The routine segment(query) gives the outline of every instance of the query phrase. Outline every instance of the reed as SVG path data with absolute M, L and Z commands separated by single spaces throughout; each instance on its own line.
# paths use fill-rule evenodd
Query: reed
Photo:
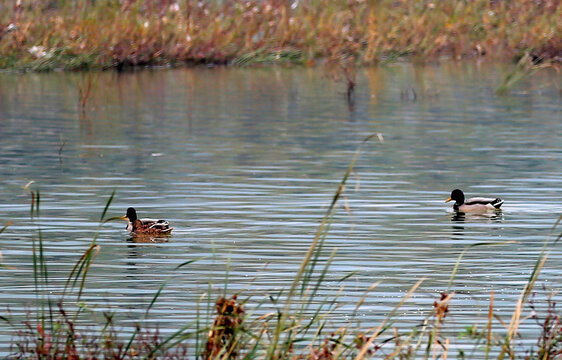
M 311 65 L 329 60 L 351 59 L 360 64 L 388 63 L 404 56 L 424 61 L 446 58 L 484 57 L 499 59 L 515 59 L 528 52 L 533 58 L 560 61 L 562 6 L 559 1 L 545 0 L 492 1 L 488 0 L 458 1 L 353 0 L 349 1 L 314 0 L 308 1 L 250 0 L 203 1 L 195 0 L 97 0 L 59 0 L 53 1 L 20 0 L 0 3 L 0 68 L 16 68 L 42 71 L 56 69 L 122 68 L 127 66 L 211 63 L 219 64 L 294 63 Z
M 539 70 L 555 66 L 554 64 L 548 61 L 542 61 L 542 59 L 534 59 L 526 52 L 512 69 L 504 78 L 502 82 L 496 90 L 496 95 L 504 95 L 508 93 L 514 86 L 522 80 L 529 77 Z

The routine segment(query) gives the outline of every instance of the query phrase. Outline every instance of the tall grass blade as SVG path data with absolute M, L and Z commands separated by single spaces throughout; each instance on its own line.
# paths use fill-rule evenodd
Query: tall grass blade
M 0 229 L 0 234 L 2 234 L 12 223 L 10 220 L 5 226 Z M 0 250 L 0 268 L 12 268 L 7 266 L 3 264 L 2 263 L 2 253 Z
M 77 301 L 79 301 L 83 292 L 83 291 L 87 277 L 88 272 L 93 261 L 97 256 L 98 255 L 100 250 L 100 246 L 96 245 L 94 249 L 95 249 L 95 253 L 94 251 L 90 251 L 87 257 L 86 256 L 85 266 L 83 269 L 83 273 L 81 283 L 80 281 L 80 286 L 79 291 L 77 297 Z
M 506 352 L 510 352 L 511 342 L 512 340 L 517 333 L 519 326 L 522 308 L 534 286 L 534 284 L 542 268 L 548 257 L 549 256 L 541 254 L 537 260 L 537 261 L 529 279 L 519 298 L 508 329 L 504 344 L 498 356 L 498 360 L 504 359 Z
M 119 352 L 119 359 L 124 359 L 127 354 L 128 353 L 131 346 L 139 331 L 138 328 L 135 328 L 135 329 L 129 340 L 127 344 L 123 350 Z
M 334 249 L 329 257 L 326 262 L 321 274 L 320 275 L 317 280 L 311 293 L 307 296 L 308 300 L 305 302 L 303 302 L 303 307 L 300 313 L 304 313 L 308 308 L 313 300 L 314 300 L 318 291 L 326 276 L 330 266 L 334 258 L 337 251 L 337 249 Z
M 107 201 L 100 218 L 100 223 L 104 223 L 104 218 L 114 198 L 116 191 L 117 190 L 113 190 L 108 200 Z
M 302 261 L 299 269 L 296 274 L 286 298 L 284 309 L 281 314 L 277 324 L 272 342 L 269 348 L 266 358 L 271 360 L 279 358 L 278 347 L 282 332 L 285 330 L 285 323 L 292 304 L 292 300 L 297 289 L 302 280 L 301 289 L 301 293 L 303 293 L 309 278 L 306 274 L 311 274 L 313 270 L 309 266 L 311 260 L 324 234 L 337 202 L 343 190 L 348 178 L 351 173 L 360 154 L 363 145 L 377 135 L 373 133 L 364 139 L 358 147 L 334 195 L 321 223 L 318 228 L 314 238 L 305 256 Z
M 145 314 L 145 316 L 147 316 L 150 310 L 156 301 L 159 297 L 164 288 L 167 284 L 170 279 L 170 277 L 164 281 L 160 286 L 157 292 L 156 292 L 147 308 Z
M 85 271 L 85 269 L 89 266 L 88 263 L 90 261 L 92 252 L 96 249 L 96 253 L 99 253 L 99 245 L 92 243 L 89 247 L 79 259 L 74 266 L 67 278 L 63 291 L 62 298 L 64 298 L 68 289 L 73 289 L 78 281 L 80 277 Z M 85 274 L 84 274 L 83 279 L 85 279 Z M 72 282 L 72 285 L 69 284 Z
M 557 220 L 553 226 L 550 233 L 549 234 L 548 239 L 550 239 L 551 238 L 558 227 L 562 220 L 562 214 Z M 562 231 L 556 238 L 554 241 L 554 245 L 555 244 L 562 238 Z
M 36 216 L 40 216 L 40 191 L 41 190 L 37 189 L 36 196 L 36 202 L 35 206 Z
M 38 232 L 39 246 L 39 262 L 40 266 L 39 266 L 42 279 L 43 279 L 44 285 L 44 286 L 48 286 L 48 274 L 47 263 L 45 259 L 42 232 L 40 228 Z
M 357 315 L 357 313 L 371 291 L 373 291 L 382 281 L 379 280 L 371 285 L 364 293 L 360 299 L 357 303 L 354 310 L 352 314 L 352 318 L 355 318 Z
M 359 353 L 355 359 L 359 360 L 363 359 L 366 355 L 369 348 L 381 332 L 387 323 L 395 314 L 398 310 L 413 294 L 425 279 L 426 278 L 422 278 L 416 283 L 393 309 L 385 318 L 381 324 L 375 329 L 369 339 L 361 348 Z

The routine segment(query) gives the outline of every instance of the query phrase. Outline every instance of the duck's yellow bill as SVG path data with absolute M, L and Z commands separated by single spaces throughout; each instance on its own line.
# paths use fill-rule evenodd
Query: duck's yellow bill
M 444 201 L 447 202 L 448 202 L 452 200 L 450 197 L 446 200 Z
M 117 217 L 113 217 L 103 220 L 103 223 L 105 223 L 116 220 L 127 220 L 129 219 L 125 216 L 119 216 Z

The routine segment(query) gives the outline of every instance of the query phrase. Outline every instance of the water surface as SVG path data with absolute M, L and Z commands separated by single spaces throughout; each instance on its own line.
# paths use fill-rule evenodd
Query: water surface
M 461 327 L 485 320 L 491 291 L 496 293 L 496 311 L 507 322 L 551 227 L 562 211 L 562 128 L 559 92 L 552 81 L 560 82 L 560 75 L 545 71 L 522 83 L 506 96 L 495 96 L 494 90 L 510 67 L 454 63 L 425 67 L 403 64 L 360 71 L 354 104 L 345 101 L 344 84 L 333 80 L 318 69 L 288 68 L 245 69 L 203 68 L 97 74 L 84 115 L 78 109 L 77 84 L 88 75 L 72 73 L 0 74 L 0 224 L 14 222 L 0 237 L 4 265 L 0 278 L 0 301 L 14 319 L 22 316 L 35 299 L 31 247 L 41 228 L 54 296 L 59 293 L 74 263 L 90 244 L 98 230 L 100 251 L 90 271 L 83 299 L 97 318 L 107 307 L 118 313 L 124 327 L 140 318 L 162 282 L 172 276 L 148 319 L 159 324 L 164 333 L 170 333 L 197 316 L 196 303 L 211 289 L 213 302 L 228 282 L 228 292 L 251 298 L 248 308 L 289 286 L 358 144 L 369 134 L 380 133 L 384 141 L 374 139 L 365 146 L 343 195 L 325 245 L 325 257 L 337 248 L 337 255 L 317 298 L 333 298 L 343 285 L 333 323 L 358 322 L 349 316 L 367 289 L 378 280 L 382 283 L 367 297 L 359 313 L 362 327 L 377 325 L 419 279 L 427 278 L 403 310 L 400 321 L 418 323 L 431 309 L 431 305 L 446 288 L 460 251 L 475 243 L 492 242 L 504 245 L 474 247 L 463 259 L 452 288 L 456 294 L 450 310 L 450 324 Z M 136 207 L 140 216 L 168 218 L 176 230 L 166 243 L 135 243 L 125 234 L 125 223 L 114 222 L 98 227 L 101 213 L 113 189 L 116 194 L 107 216 L 123 215 L 128 206 Z M 470 195 L 494 195 L 505 199 L 502 213 L 492 216 L 456 217 L 445 200 L 457 186 Z M 559 246 L 553 248 L 538 285 L 558 290 L 562 257 Z M 31 180 L 41 193 L 40 217 L 32 222 L 29 215 L 29 191 L 22 189 Z M 3 324 L 0 330 L 0 347 L 5 355 L 14 329 Z M 536 334 L 539 328 L 530 320 L 522 324 L 522 334 Z M 174 271 L 175 266 L 194 259 L 200 260 Z M 265 303 L 263 311 L 274 307 Z

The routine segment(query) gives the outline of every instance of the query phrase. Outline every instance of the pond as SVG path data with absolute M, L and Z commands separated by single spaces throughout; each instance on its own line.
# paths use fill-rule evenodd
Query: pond
M 320 69 L 271 67 L 267 68 L 204 68 L 147 70 L 135 72 L 0 74 L 0 226 L 13 222 L 0 237 L 2 257 L 0 301 L 4 315 L 21 320 L 36 300 L 31 243 L 41 232 L 54 298 L 60 293 L 72 268 L 99 230 L 100 251 L 90 270 L 82 298 L 97 319 L 107 309 L 119 314 L 119 325 L 127 328 L 141 318 L 159 287 L 168 280 L 148 319 L 168 334 L 197 317 L 197 304 L 207 295 L 213 303 L 223 291 L 248 299 L 248 308 L 265 301 L 264 311 L 276 308 L 266 300 L 289 287 L 358 145 L 369 134 L 380 134 L 365 144 L 337 207 L 323 251 L 323 260 L 338 249 L 317 297 L 330 300 L 340 292 L 333 318 L 335 324 L 349 321 L 355 306 L 374 282 L 381 282 L 366 298 L 357 315 L 365 328 L 379 324 L 418 280 L 425 279 L 413 297 L 401 308 L 400 321 L 418 323 L 446 289 L 459 254 L 470 245 L 487 242 L 495 245 L 471 247 L 461 262 L 451 289 L 456 292 L 450 307 L 450 322 L 461 328 L 486 319 L 491 292 L 495 292 L 495 312 L 507 323 L 550 230 L 562 211 L 562 130 L 560 74 L 545 70 L 522 82 L 504 97 L 493 92 L 512 67 L 477 63 L 448 63 L 439 65 L 396 64 L 357 71 L 357 88 L 352 103 L 345 99 L 345 84 Z M 112 191 L 116 193 L 106 216 L 122 216 L 130 205 L 142 216 L 168 219 L 175 229 L 167 242 L 135 243 L 125 232 L 125 222 L 98 223 Z M 491 216 L 456 217 L 450 204 L 443 203 L 453 188 L 462 188 L 468 196 L 501 196 L 505 201 L 502 212 Z M 543 298 L 560 287 L 561 244 L 554 246 L 536 285 Z M 30 192 L 23 187 L 32 180 L 31 189 L 41 190 L 40 217 L 30 220 Z M 15 329 L 3 323 L 0 327 L 0 353 L 7 354 Z M 86 89 L 92 83 L 84 114 L 78 108 L 78 88 Z M 539 333 L 535 323 L 530 319 L 522 324 L 522 333 Z M 176 270 L 179 264 L 197 260 Z

